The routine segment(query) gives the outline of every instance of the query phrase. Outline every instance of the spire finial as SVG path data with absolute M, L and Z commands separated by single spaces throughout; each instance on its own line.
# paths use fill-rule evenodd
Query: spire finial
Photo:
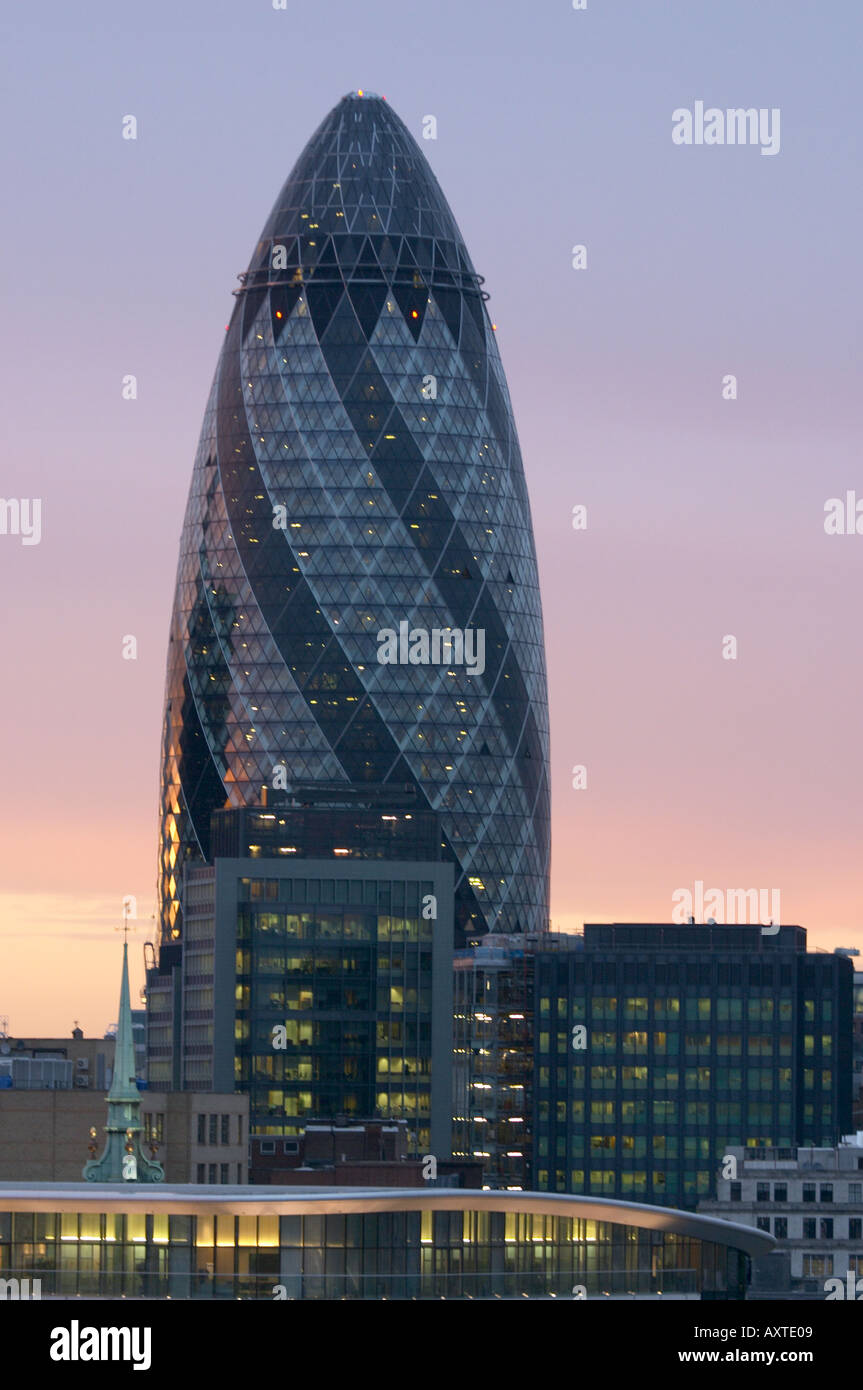
M 128 933 L 135 930 L 134 921 L 136 914 L 134 907 L 134 899 L 130 894 L 123 898 L 123 919 L 122 928 L 116 929 L 122 929 L 124 936 L 124 946 L 128 938 Z M 130 919 L 134 925 L 130 926 Z

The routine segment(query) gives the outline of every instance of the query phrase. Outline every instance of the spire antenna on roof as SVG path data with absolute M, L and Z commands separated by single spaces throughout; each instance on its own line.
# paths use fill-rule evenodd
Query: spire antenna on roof
M 98 1159 L 94 1156 L 96 1131 L 91 1129 L 90 1159 L 84 1166 L 82 1176 L 89 1181 L 109 1183 L 126 1182 L 164 1182 L 164 1168 L 155 1159 L 155 1146 L 151 1145 L 152 1158 L 145 1155 L 142 1145 L 141 1101 L 137 1082 L 128 972 L 128 922 L 130 902 L 127 898 L 124 902 L 124 938 L 119 1011 L 111 1086 L 107 1097 L 108 1121 L 104 1128 L 105 1142 L 102 1154 Z

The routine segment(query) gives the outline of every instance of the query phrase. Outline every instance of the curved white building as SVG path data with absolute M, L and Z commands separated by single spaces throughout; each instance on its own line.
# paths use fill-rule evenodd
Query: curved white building
M 284 1299 L 379 1299 L 648 1296 L 733 1299 L 745 1297 L 748 1256 L 770 1253 L 776 1241 L 759 1231 L 710 1217 L 634 1203 L 542 1193 L 444 1189 L 308 1189 L 22 1183 L 0 1185 L 0 1265 L 7 1277 L 41 1280 L 41 1296 Z

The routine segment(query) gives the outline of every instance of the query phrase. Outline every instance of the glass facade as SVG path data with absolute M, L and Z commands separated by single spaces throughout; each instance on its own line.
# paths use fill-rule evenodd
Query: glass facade
M 150 1078 L 178 1074 L 184 1089 L 248 1093 L 251 1134 L 293 1137 L 315 1122 L 404 1121 L 409 1152 L 449 1158 L 452 1145 L 452 865 L 443 863 L 384 860 L 255 859 L 245 856 L 193 867 L 186 878 L 183 954 L 169 977 L 150 969 L 146 989 L 153 1008 L 148 1066 Z
M 211 819 L 211 846 L 214 857 L 291 858 L 291 862 L 308 858 L 330 857 L 337 853 L 342 860 L 359 858 L 402 859 L 433 862 L 441 859 L 441 837 L 438 817 L 432 812 L 381 811 L 376 809 L 345 810 L 340 808 L 281 808 L 277 809 L 243 808 L 238 810 L 216 812 Z
M 714 1193 L 721 1158 L 732 1146 L 832 1145 L 850 1123 L 851 1058 L 850 1053 L 851 965 L 839 956 L 805 953 L 805 932 L 789 926 L 771 947 L 757 928 L 629 926 L 585 928 L 584 951 L 566 956 L 540 953 L 537 958 L 535 1171 L 537 1188 L 645 1201 L 688 1208 Z
M 548 916 L 549 810 L 547 697 L 540 597 L 528 498 L 509 396 L 483 291 L 447 202 L 415 141 L 385 101 L 357 94 L 344 98 L 318 128 L 281 191 L 241 282 L 207 406 L 184 525 L 169 649 L 162 757 L 160 888 L 162 943 L 181 939 L 182 870 L 186 861 L 210 857 L 210 812 L 259 803 L 261 788 L 320 782 L 409 786 L 441 818 L 443 854 L 456 868 L 456 932 L 545 930 Z M 379 663 L 379 633 L 451 629 L 484 644 L 484 661 L 468 663 L 445 651 Z
M 453 1155 L 483 1160 L 483 1185 L 493 1188 L 530 1189 L 534 1064 L 533 1045 L 534 961 L 531 948 L 537 943 L 496 937 L 473 949 L 457 953 L 454 974 L 454 1090 Z
M 190 1204 L 185 1214 L 150 1211 L 29 1211 L 0 1214 L 0 1278 L 40 1278 L 42 1297 L 127 1297 L 191 1299 L 398 1299 L 632 1295 L 704 1295 L 732 1299 L 745 1296 L 746 1255 L 732 1245 L 677 1232 L 577 1217 L 549 1215 L 516 1208 L 509 1211 L 477 1209 L 431 1210 L 364 1210 L 358 1201 L 357 1210 L 338 1213 L 314 1211 L 264 1215 L 201 1211 Z
M 434 886 L 429 881 L 241 879 L 237 932 L 235 1079 L 237 1089 L 250 1093 L 250 1126 L 257 1135 L 298 1135 L 310 1120 L 335 1117 L 405 1119 L 409 1126 L 409 1150 L 429 1152 L 431 1118 L 433 921 L 422 916 L 421 902 Z M 274 1047 L 274 1026 L 284 1026 L 284 1047 Z

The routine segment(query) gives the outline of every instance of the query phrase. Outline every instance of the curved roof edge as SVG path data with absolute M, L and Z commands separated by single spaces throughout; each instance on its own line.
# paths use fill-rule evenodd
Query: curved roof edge
M 469 1210 L 512 1211 L 634 1226 L 696 1238 L 738 1249 L 752 1256 L 766 1255 L 778 1246 L 774 1237 L 755 1228 L 711 1216 L 621 1200 L 542 1192 L 451 1188 L 375 1188 L 212 1186 L 176 1184 L 28 1183 L 0 1183 L 0 1211 L 32 1211 L 36 1209 L 71 1212 L 91 1204 L 103 1211 L 118 1211 L 142 1205 L 154 1211 L 177 1215 L 202 1210 L 213 1214 L 262 1215 L 373 1213 L 397 1210 Z

